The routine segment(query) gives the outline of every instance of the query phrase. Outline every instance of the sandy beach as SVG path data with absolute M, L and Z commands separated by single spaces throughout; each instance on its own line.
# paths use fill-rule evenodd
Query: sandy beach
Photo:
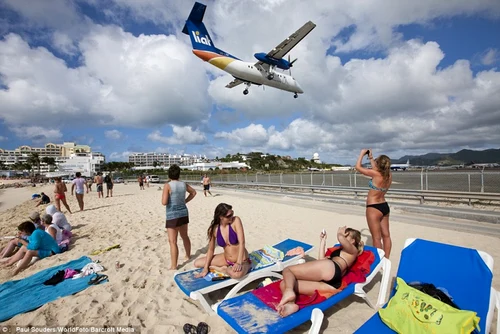
M 182 333 L 182 326 L 186 323 L 207 322 L 211 328 L 211 333 L 233 333 L 232 329 L 219 317 L 206 314 L 198 303 L 187 299 L 172 280 L 174 272 L 166 269 L 170 266 L 169 245 L 164 227 L 165 209 L 161 204 L 160 184 L 141 191 L 136 183 L 116 184 L 113 198 L 99 199 L 95 191 L 85 195 L 86 210 L 79 213 L 75 197 L 68 196 L 73 215 L 66 213 L 75 234 L 70 251 L 37 262 L 15 278 L 26 277 L 46 268 L 58 265 L 86 255 L 102 263 L 109 278 L 109 282 L 57 300 L 28 313 L 17 315 L 2 325 L 65 326 L 105 325 L 112 326 L 142 326 L 142 333 Z M 206 232 L 217 204 L 224 202 L 232 205 L 236 215 L 241 217 L 245 230 L 247 250 L 257 249 L 267 244 L 271 245 L 285 238 L 294 238 L 318 246 L 320 232 L 324 227 L 329 233 L 329 244 L 335 244 L 335 234 L 338 227 L 345 225 L 361 230 L 366 242 L 368 234 L 363 207 L 336 205 L 329 203 L 274 196 L 250 194 L 227 189 L 213 188 L 214 197 L 204 197 L 200 187 L 196 187 L 198 194 L 188 205 L 190 214 L 189 232 L 192 244 L 192 259 L 186 263 L 181 263 L 179 270 L 193 269 L 193 259 L 205 253 L 207 247 Z M 422 218 L 396 211 L 391 214 L 391 232 L 393 241 L 391 277 L 395 276 L 399 262 L 399 258 L 405 239 L 415 237 L 480 249 L 489 253 L 496 262 L 493 287 L 500 291 L 500 238 L 452 229 L 444 229 L 417 224 Z M 46 206 L 35 208 L 35 202 L 30 200 L 32 193 L 44 191 L 52 197 L 52 185 L 34 188 L 4 189 L 0 195 L 0 236 L 15 235 L 17 225 L 38 208 L 41 213 Z M 322 327 L 322 333 L 351 333 L 376 312 L 360 299 L 353 296 L 326 311 Z M 92 250 L 105 248 L 119 243 L 120 247 L 93 257 L 89 255 Z M 380 279 L 376 279 L 368 294 L 372 301 L 376 300 Z M 10 279 L 11 270 L 0 269 L 0 284 Z M 295 329 L 292 333 L 305 333 L 308 329 L 308 323 Z M 451 223 L 456 220 L 440 217 L 434 220 Z M 184 255 L 181 241 L 179 237 L 180 259 Z M 115 270 L 115 261 L 119 261 L 124 266 Z M 4 247 L 6 240 L 0 239 L 0 246 Z M 317 257 L 316 248 L 311 255 Z M 493 323 L 492 332 L 497 329 Z

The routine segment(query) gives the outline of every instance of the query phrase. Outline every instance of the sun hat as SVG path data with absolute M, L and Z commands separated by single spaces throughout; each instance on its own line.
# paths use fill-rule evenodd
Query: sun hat
M 40 218 L 40 216 L 39 212 L 32 212 L 29 217 L 32 220 L 36 220 Z

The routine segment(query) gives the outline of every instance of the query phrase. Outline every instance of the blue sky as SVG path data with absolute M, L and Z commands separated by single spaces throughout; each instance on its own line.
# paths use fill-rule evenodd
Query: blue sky
M 240 2 L 229 0 L 207 1 L 205 23 L 217 47 L 247 61 L 253 61 L 254 52 L 267 52 L 308 20 L 318 25 L 291 53 L 291 58 L 298 58 L 292 73 L 306 92 L 295 100 L 292 94 L 271 88 L 251 87 L 249 95 L 244 96 L 239 86 L 231 90 L 223 87 L 233 79 L 230 75 L 202 61 L 192 54 L 189 38 L 181 30 L 194 1 L 74 0 L 33 1 L 25 0 L 0 0 L 0 148 L 13 149 L 23 145 L 41 146 L 47 142 L 77 141 L 105 154 L 108 161 L 126 161 L 131 152 L 160 152 L 202 154 L 212 158 L 230 153 L 255 151 L 309 158 L 317 151 L 324 162 L 353 164 L 360 149 L 369 147 L 377 154 L 387 154 L 393 158 L 430 152 L 454 152 L 464 148 L 475 149 L 500 148 L 500 40 L 496 32 L 500 32 L 500 2 L 481 0 L 468 3 L 458 0 L 439 2 L 435 0 L 363 3 L 286 0 Z

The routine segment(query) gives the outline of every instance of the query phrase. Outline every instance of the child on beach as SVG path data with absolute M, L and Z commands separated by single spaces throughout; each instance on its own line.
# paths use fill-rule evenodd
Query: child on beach
M 66 191 L 67 193 L 67 188 L 64 182 L 63 183 L 61 177 L 56 177 L 55 180 L 55 187 L 54 189 L 56 206 L 59 212 L 60 210 L 61 212 L 61 202 L 62 202 L 70 214 L 72 213 L 66 200 L 65 193 Z
M 288 267 L 283 270 L 283 279 L 280 284 L 280 288 L 282 293 L 282 298 L 277 307 L 278 313 L 284 317 L 289 315 L 298 311 L 299 307 L 295 302 L 297 294 L 313 295 L 317 289 L 319 291 L 336 290 L 340 287 L 342 278 L 347 272 L 350 267 L 354 264 L 359 254 L 363 252 L 364 243 L 361 240 L 361 233 L 357 230 L 343 226 L 338 229 L 337 234 L 337 239 L 342 247 L 332 252 L 329 258 L 325 257 L 325 248 L 327 236 L 326 232 L 320 232 L 320 239 L 319 254 L 317 260 L 304 263 Z
M 58 211 L 56 207 L 53 205 L 49 205 L 46 209 L 46 213 L 52 216 L 52 223 L 57 225 L 58 226 L 62 229 L 67 231 L 71 231 L 72 227 L 69 223 L 66 217 L 62 212 Z
M 61 243 L 63 236 L 62 231 L 63 231 L 60 227 L 55 224 L 52 223 L 52 216 L 48 214 L 43 214 L 41 218 L 41 220 L 45 229 L 45 233 L 46 232 L 52 236 L 53 238 L 57 243 L 57 244 Z
M 49 204 L 50 202 L 50 198 L 43 192 L 41 192 L 40 195 L 41 196 L 40 200 L 38 200 L 36 207 L 37 207 L 43 204 Z
M 28 236 L 28 243 L 20 248 L 18 252 L 1 265 L 5 267 L 10 266 L 20 261 L 18 267 L 14 270 L 13 275 L 17 275 L 20 271 L 28 267 L 33 257 L 37 257 L 41 259 L 60 253 L 60 249 L 55 240 L 47 232 L 35 228 L 34 224 L 26 220 L 17 227 L 23 236 Z
M 244 232 L 241 220 L 238 216 L 234 216 L 234 212 L 230 204 L 220 203 L 215 210 L 213 219 L 208 229 L 207 234 L 209 241 L 208 250 L 206 256 L 197 259 L 194 263 L 195 267 L 204 268 L 202 272 L 196 277 L 203 277 L 207 275 L 210 267 L 228 275 L 232 278 L 240 278 L 247 274 L 250 269 L 251 263 L 245 244 L 245 239 Z M 214 255 L 215 245 L 216 243 L 224 249 L 224 253 Z

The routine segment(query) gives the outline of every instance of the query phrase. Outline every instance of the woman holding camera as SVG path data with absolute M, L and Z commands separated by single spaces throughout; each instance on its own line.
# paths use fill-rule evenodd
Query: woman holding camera
M 361 150 L 356 165 L 356 170 L 364 175 L 371 177 L 368 183 L 369 190 L 366 202 L 366 218 L 373 242 L 373 246 L 384 250 L 386 258 L 389 258 L 392 246 L 389 228 L 389 219 L 390 209 L 385 199 L 385 194 L 389 189 L 392 183 L 391 164 L 390 158 L 385 155 L 381 155 L 375 159 L 373 158 L 372 151 L 367 149 Z M 362 158 L 367 155 L 371 164 L 371 169 L 362 167 Z

